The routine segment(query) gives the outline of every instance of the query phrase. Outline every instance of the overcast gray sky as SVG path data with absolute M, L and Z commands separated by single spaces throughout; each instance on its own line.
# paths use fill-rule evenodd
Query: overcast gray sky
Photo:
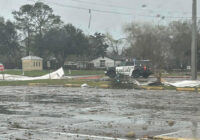
M 116 38 L 123 37 L 122 30 L 123 25 L 133 22 L 142 22 L 140 21 L 150 22 L 154 24 L 165 24 L 168 22 L 175 20 L 184 20 L 184 18 L 191 17 L 192 4 L 192 0 L 39 0 L 49 5 L 49 6 L 53 8 L 55 14 L 60 15 L 62 19 L 65 23 L 71 23 L 77 27 L 82 29 L 85 33 L 92 34 L 95 32 L 103 32 L 101 33 L 109 32 Z M 31 0 L 0 0 L 0 15 L 7 19 L 13 20 L 12 11 L 18 10 L 21 5 L 28 4 L 32 4 L 35 2 Z M 89 10 L 86 9 L 92 9 L 92 16 L 91 27 L 92 28 L 88 29 L 89 17 Z M 159 15 L 165 17 L 165 19 L 159 18 Z M 199 17 L 200 10 L 198 10 L 198 15 Z M 97 12 L 101 10 L 103 12 Z M 110 12 L 112 13 L 105 13 Z M 182 18 L 178 17 L 184 17 Z

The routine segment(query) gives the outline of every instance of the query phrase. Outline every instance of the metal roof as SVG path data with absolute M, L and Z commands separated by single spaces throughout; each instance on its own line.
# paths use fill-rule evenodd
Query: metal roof
M 35 56 L 27 56 L 20 59 L 24 60 L 44 60 L 42 58 Z

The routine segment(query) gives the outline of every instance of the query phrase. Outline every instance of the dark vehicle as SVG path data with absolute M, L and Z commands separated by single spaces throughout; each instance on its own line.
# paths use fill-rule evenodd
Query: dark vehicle
M 151 68 L 150 69 L 151 64 L 149 60 L 136 60 L 132 62 L 122 62 L 120 66 L 108 68 L 108 70 L 104 73 L 111 78 L 113 78 L 117 75 L 120 74 L 128 76 L 135 78 L 144 77 L 144 78 L 148 78 L 152 73 Z

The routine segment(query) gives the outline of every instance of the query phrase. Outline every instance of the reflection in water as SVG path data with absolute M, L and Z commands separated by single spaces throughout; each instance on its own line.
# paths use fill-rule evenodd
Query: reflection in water
M 197 128 L 198 130 L 198 125 L 197 121 L 192 121 L 192 136 L 195 140 L 196 139 L 198 138 L 197 133 L 198 135 Z

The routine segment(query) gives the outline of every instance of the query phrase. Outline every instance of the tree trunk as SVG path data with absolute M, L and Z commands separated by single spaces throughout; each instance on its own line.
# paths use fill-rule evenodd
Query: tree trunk
M 26 56 L 29 56 L 30 54 L 30 32 L 28 28 L 28 34 L 27 41 L 26 52 Z

